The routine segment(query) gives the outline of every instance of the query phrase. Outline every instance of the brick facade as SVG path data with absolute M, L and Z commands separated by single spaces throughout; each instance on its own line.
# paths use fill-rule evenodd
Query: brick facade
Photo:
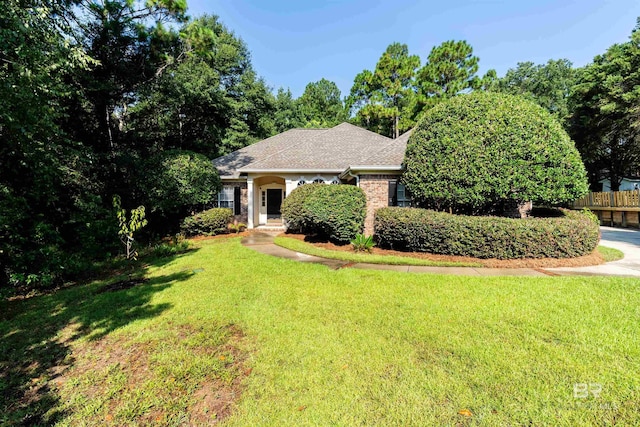
M 389 203 L 389 181 L 399 179 L 400 175 L 360 175 L 359 187 L 364 191 L 367 199 L 367 211 L 365 221 L 365 235 L 373 235 L 374 229 L 374 223 L 375 211 L 382 207 L 387 207 Z

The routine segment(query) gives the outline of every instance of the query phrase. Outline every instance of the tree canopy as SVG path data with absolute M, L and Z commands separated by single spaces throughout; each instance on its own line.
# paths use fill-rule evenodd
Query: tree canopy
M 532 102 L 515 96 L 485 92 L 477 92 L 472 94 L 453 98 L 441 103 L 427 111 L 412 133 L 406 151 L 404 181 L 419 205 L 440 210 L 451 208 L 457 212 L 478 214 L 491 213 L 501 214 L 524 202 L 551 204 L 568 203 L 587 192 L 585 171 L 579 154 L 570 138 L 551 114 Z

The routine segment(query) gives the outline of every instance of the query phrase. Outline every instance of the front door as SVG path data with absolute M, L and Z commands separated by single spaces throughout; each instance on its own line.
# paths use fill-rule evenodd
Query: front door
M 266 202 L 267 206 L 267 219 L 278 219 L 281 217 L 282 189 L 267 189 Z

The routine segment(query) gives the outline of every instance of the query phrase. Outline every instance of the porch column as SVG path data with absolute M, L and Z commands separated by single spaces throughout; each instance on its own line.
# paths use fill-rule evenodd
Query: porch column
M 247 222 L 247 228 L 251 229 L 254 228 L 254 188 L 253 179 L 248 177 L 247 180 L 247 204 L 248 202 L 247 211 L 248 215 Z

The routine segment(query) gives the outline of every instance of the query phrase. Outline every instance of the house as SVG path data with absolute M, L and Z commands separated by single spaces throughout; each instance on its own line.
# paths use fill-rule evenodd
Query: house
M 223 187 L 218 196 L 218 206 L 232 208 L 237 221 L 246 223 L 248 228 L 269 227 L 282 227 L 280 207 L 283 199 L 297 187 L 309 183 L 323 183 L 328 185 L 341 183 L 360 186 L 367 197 L 367 213 L 365 223 L 365 234 L 372 234 L 375 209 L 385 206 L 409 206 L 411 201 L 403 185 L 399 183 L 409 131 L 395 140 L 347 123 L 343 123 L 328 129 L 292 129 L 213 160 L 222 180 Z
M 640 177 L 634 177 L 625 177 L 620 181 L 619 191 L 639 190 L 640 186 Z M 601 192 L 608 192 L 612 191 L 611 188 L 611 181 L 607 178 L 599 181 L 599 183 L 601 186 Z

